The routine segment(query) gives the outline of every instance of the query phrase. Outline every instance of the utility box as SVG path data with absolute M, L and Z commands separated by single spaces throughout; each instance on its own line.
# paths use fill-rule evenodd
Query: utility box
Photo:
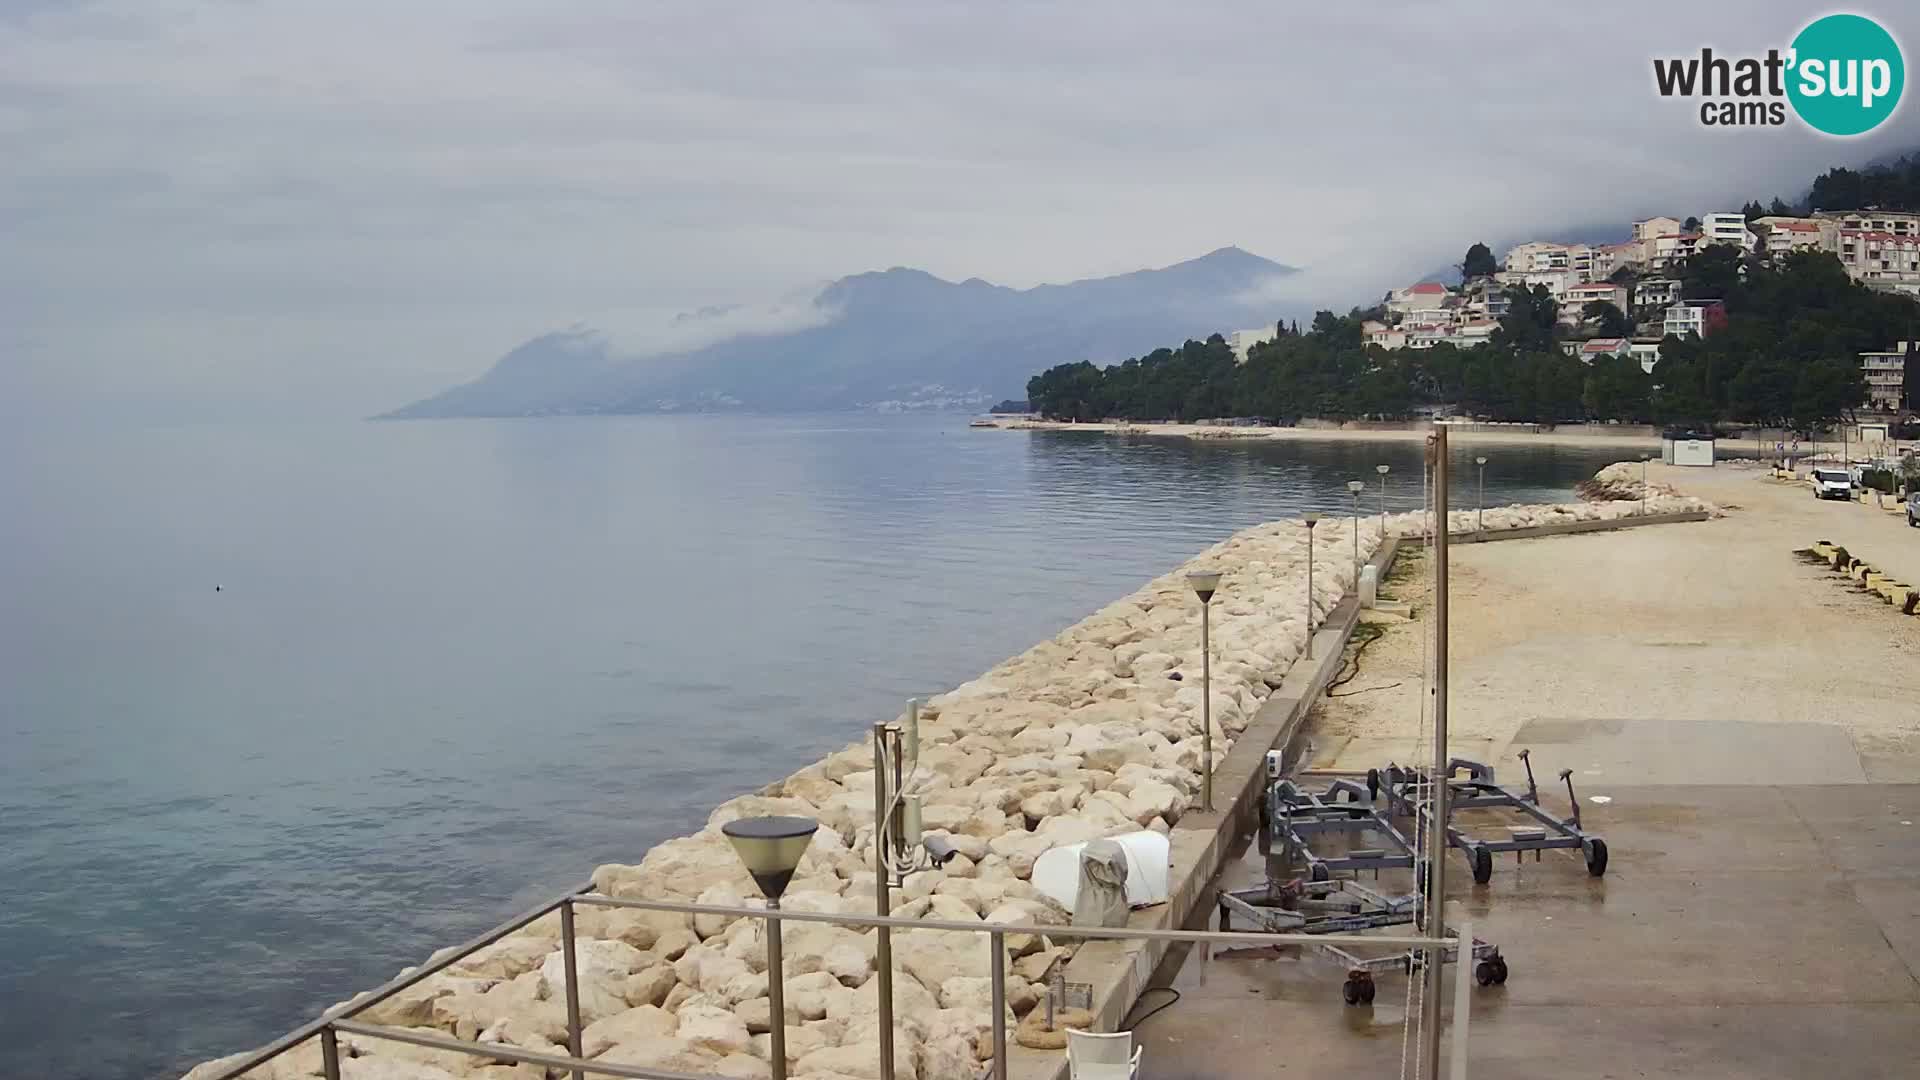
M 1662 437 L 1662 459 L 1665 464 L 1678 466 L 1711 467 L 1715 464 L 1715 438 L 1710 434 L 1668 432 Z
M 1378 585 L 1378 569 L 1373 565 L 1365 565 L 1361 571 L 1359 581 L 1359 590 L 1360 606 L 1364 609 L 1370 609 L 1376 606 Z

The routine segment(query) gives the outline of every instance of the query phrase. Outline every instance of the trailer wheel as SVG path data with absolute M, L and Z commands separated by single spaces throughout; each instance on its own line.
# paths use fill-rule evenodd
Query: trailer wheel
M 1503 985 L 1507 982 L 1508 974 L 1508 967 L 1503 957 L 1495 956 L 1489 961 L 1493 965 L 1494 985 Z
M 1490 883 L 1493 871 L 1491 852 L 1484 848 L 1475 848 L 1471 853 L 1471 866 L 1473 878 L 1476 884 L 1483 885 Z
M 1369 768 L 1366 777 L 1370 800 L 1377 800 L 1381 785 L 1380 771 L 1376 768 Z
M 1374 1002 L 1376 994 L 1375 984 L 1370 973 L 1363 971 L 1349 972 L 1347 979 L 1342 987 L 1342 999 L 1348 1006 L 1370 1005 Z
M 1326 864 L 1317 862 L 1310 865 L 1309 872 L 1309 880 L 1315 882 L 1322 882 L 1330 880 L 1330 872 Z
M 1591 841 L 1586 858 L 1587 865 L 1590 875 L 1597 878 L 1604 876 L 1608 863 L 1608 849 L 1604 840 L 1596 837 Z

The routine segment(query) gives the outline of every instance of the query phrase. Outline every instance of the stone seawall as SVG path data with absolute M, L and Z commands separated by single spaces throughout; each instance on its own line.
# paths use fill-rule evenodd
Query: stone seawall
M 948 836 L 960 852 L 944 869 L 911 875 L 894 899 L 893 915 L 986 923 L 1060 925 L 1068 916 L 1027 881 L 1035 858 L 1054 846 L 1144 828 L 1166 832 L 1198 798 L 1201 753 L 1199 608 L 1184 575 L 1203 568 L 1223 573 L 1212 611 L 1214 753 L 1221 761 L 1303 650 L 1307 636 L 1306 535 L 1300 521 L 1286 520 L 1245 529 L 1073 626 L 929 702 L 922 715 L 920 757 L 910 787 L 922 797 L 925 829 Z M 761 921 L 583 907 L 576 918 L 586 1056 L 683 1072 L 747 1078 L 768 1076 L 769 1014 Z M 873 752 L 864 740 L 715 810 L 699 833 L 660 843 L 634 865 L 611 864 L 594 871 L 595 886 L 610 895 L 758 907 L 757 893 L 719 830 L 727 820 L 764 813 L 801 814 L 822 822 L 784 902 L 791 910 L 872 913 Z M 566 1039 L 557 917 L 551 915 L 360 1014 L 358 1019 L 561 1053 Z M 915 929 L 894 934 L 897 1076 L 902 1080 L 971 1080 L 991 1054 L 989 938 Z M 793 1077 L 876 1076 L 878 1039 L 873 935 L 835 926 L 795 922 L 785 931 L 787 1052 Z M 348 1080 L 541 1077 L 544 1071 L 439 1050 L 342 1036 Z M 1316 626 L 1352 586 L 1353 521 L 1334 517 L 1317 527 L 1312 607 Z M 1639 501 L 1489 508 L 1483 524 L 1489 532 L 1636 516 Z M 1069 953 L 1044 937 L 1008 939 L 1009 1003 L 1017 1017 L 1034 1008 L 1046 970 Z M 1360 554 L 1370 558 L 1384 535 L 1420 536 L 1427 525 L 1420 514 L 1370 516 L 1358 522 Z M 309 1043 L 247 1074 L 280 1079 L 320 1075 L 318 1048 Z M 1657 492 L 1646 501 L 1651 514 L 1711 510 L 1699 500 Z M 1449 523 L 1456 533 L 1475 529 L 1473 512 L 1454 512 Z M 215 1071 L 211 1062 L 187 1075 L 196 1080 Z

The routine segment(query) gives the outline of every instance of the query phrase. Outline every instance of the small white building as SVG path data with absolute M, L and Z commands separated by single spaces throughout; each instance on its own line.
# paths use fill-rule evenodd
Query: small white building
M 1570 286 L 1565 292 L 1565 305 L 1578 319 L 1580 310 L 1589 302 L 1604 302 L 1611 303 L 1624 312 L 1627 308 L 1626 291 L 1624 286 L 1606 282 L 1592 282 Z
M 1667 306 L 1680 300 L 1681 283 L 1678 279 L 1648 278 L 1637 282 L 1634 289 L 1633 303 L 1636 307 Z
M 1744 214 L 1736 212 L 1717 212 L 1701 216 L 1701 244 L 1722 244 L 1735 246 L 1744 251 L 1752 251 L 1756 238 L 1748 227 Z
M 1259 328 L 1233 331 L 1227 337 L 1227 341 L 1237 361 L 1244 364 L 1247 360 L 1251 349 L 1254 345 L 1273 341 L 1277 336 L 1277 324 Z
M 1651 375 L 1660 358 L 1660 341 L 1636 340 L 1629 343 L 1629 355 L 1638 360 L 1644 373 Z
M 1668 307 L 1665 314 L 1664 327 L 1665 334 L 1683 337 L 1690 334 L 1704 338 L 1726 321 L 1722 300 L 1701 298 L 1681 301 Z

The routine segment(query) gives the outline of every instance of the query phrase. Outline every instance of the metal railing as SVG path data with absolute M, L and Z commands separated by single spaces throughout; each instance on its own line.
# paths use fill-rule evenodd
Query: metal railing
M 1107 928 L 986 923 L 725 906 L 616 897 L 592 892 L 590 881 L 546 901 L 452 948 L 430 961 L 325 1012 L 206 1079 L 232 1080 L 318 1036 L 325 1080 L 341 1080 L 339 1038 L 342 1033 L 503 1061 L 569 1071 L 575 1080 L 590 1074 L 645 1080 L 706 1080 L 691 1074 L 583 1057 L 574 917 L 578 905 L 753 919 L 825 923 L 860 929 L 880 927 L 987 934 L 991 942 L 993 1077 L 1008 1080 L 1005 944 L 1006 935 L 1043 935 L 1054 939 L 1152 941 L 1203 946 L 1344 945 L 1429 951 L 1430 962 L 1460 939 L 1364 934 L 1318 934 Z M 424 1030 L 367 1023 L 354 1019 L 358 1014 L 429 978 L 556 910 L 560 913 L 568 1053 L 560 1055 L 499 1043 L 467 1041 Z M 882 1023 L 891 1025 L 892 1001 L 879 1001 Z M 784 1016 L 770 1014 L 770 1023 L 784 1023 Z

